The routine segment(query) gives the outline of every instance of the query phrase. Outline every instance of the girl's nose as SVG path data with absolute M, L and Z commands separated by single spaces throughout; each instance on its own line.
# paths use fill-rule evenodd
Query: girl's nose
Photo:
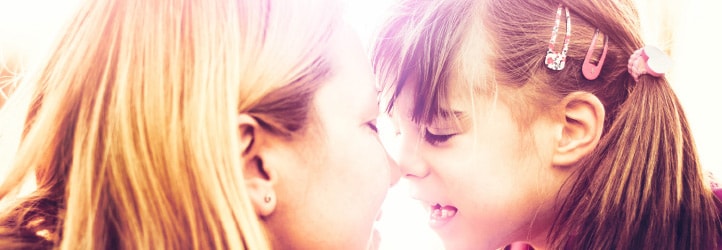
M 400 170 L 403 177 L 410 178 L 424 178 L 429 174 L 429 170 L 422 158 L 420 154 L 420 150 L 422 141 L 417 136 L 406 134 L 400 134 L 398 164 Z

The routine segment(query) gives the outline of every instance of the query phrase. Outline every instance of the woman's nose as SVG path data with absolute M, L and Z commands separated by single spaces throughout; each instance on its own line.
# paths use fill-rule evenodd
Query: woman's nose
M 388 154 L 387 155 L 387 159 L 390 169 L 390 186 L 394 186 L 399 180 L 401 177 L 401 172 L 399 167 L 395 160 Z

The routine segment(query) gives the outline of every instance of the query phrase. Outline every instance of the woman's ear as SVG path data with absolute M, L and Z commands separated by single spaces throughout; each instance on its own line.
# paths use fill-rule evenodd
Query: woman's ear
M 257 215 L 262 218 L 269 216 L 274 212 L 277 202 L 277 196 L 274 187 L 277 177 L 276 170 L 264 163 L 264 159 L 270 134 L 262 128 L 256 119 L 247 114 L 240 114 L 237 119 L 240 136 L 239 139 L 241 152 L 244 179 L 251 202 Z
M 605 114 L 604 106 L 596 96 L 587 92 L 573 92 L 565 97 L 562 101 L 562 105 L 565 119 L 562 127 L 561 134 L 558 139 L 552 163 L 557 166 L 567 166 L 575 164 L 583 157 L 592 152 L 598 144 L 603 130 Z

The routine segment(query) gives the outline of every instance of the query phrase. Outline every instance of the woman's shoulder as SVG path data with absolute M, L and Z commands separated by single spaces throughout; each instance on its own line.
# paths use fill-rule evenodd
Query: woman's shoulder
M 712 172 L 707 172 L 706 175 L 707 182 L 710 183 L 710 187 L 712 192 L 718 199 L 722 200 L 722 186 L 720 186 L 720 182 L 718 180 L 714 175 Z

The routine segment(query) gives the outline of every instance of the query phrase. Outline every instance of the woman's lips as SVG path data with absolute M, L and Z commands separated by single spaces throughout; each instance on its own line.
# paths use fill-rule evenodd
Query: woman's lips
M 429 224 L 432 228 L 437 229 L 443 226 L 452 220 L 459 210 L 455 206 L 446 205 L 442 206 L 442 205 L 437 203 L 437 204 L 430 206 L 430 211 Z
M 374 227 L 371 238 L 369 242 L 368 250 L 378 250 L 380 245 L 381 239 L 379 231 L 375 228 Z

